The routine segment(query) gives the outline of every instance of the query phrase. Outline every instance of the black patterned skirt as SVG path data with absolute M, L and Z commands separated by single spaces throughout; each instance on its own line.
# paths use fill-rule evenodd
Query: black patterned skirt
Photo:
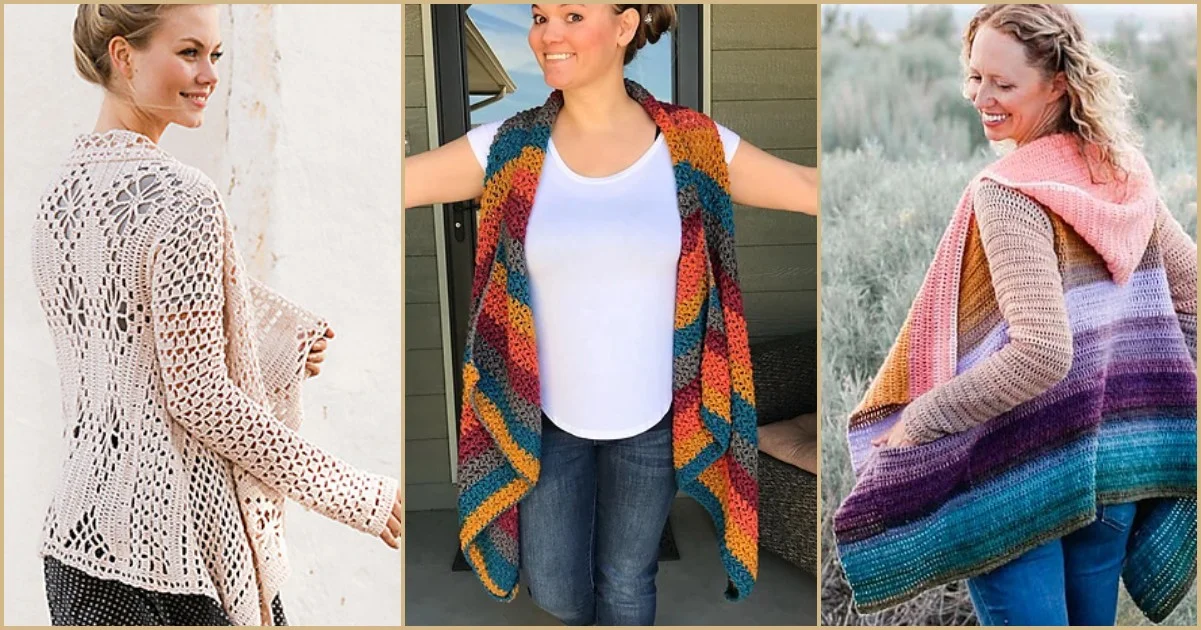
M 122 625 L 139 626 L 198 626 L 233 625 L 219 603 L 209 596 L 153 592 L 111 580 L 100 579 L 64 564 L 49 555 L 44 560 L 45 583 L 52 625 L 85 626 Z M 275 625 L 288 625 L 279 596 L 272 601 L 272 612 Z

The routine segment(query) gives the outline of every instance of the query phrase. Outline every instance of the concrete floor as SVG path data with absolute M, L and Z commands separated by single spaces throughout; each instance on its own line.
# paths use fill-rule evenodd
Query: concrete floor
M 681 560 L 661 562 L 657 582 L 659 597 L 656 625 L 816 625 L 817 591 L 815 577 L 765 551 L 761 553 L 758 583 L 749 598 L 734 604 L 723 599 L 726 580 L 717 551 L 716 541 L 711 522 L 701 507 L 690 499 L 680 498 L 673 507 L 672 520 Z M 405 625 L 558 625 L 558 621 L 533 605 L 523 591 L 512 603 L 498 603 L 485 592 L 471 572 L 451 572 L 457 541 L 457 516 L 451 511 L 407 512 L 406 536 Z

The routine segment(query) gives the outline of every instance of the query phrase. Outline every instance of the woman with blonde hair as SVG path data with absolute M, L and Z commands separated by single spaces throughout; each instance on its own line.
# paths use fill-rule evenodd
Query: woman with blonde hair
M 815 171 L 767 155 L 699 112 L 657 100 L 637 83 L 623 79 L 623 66 L 675 24 L 673 5 L 532 5 L 528 43 L 553 92 L 544 105 L 472 130 L 465 137 L 405 161 L 405 207 L 481 197 L 471 319 L 466 350 L 458 463 L 460 542 L 465 556 L 489 593 L 502 601 L 516 596 L 520 569 L 535 603 L 567 624 L 644 625 L 655 622 L 658 545 L 677 487 L 697 499 L 714 519 L 732 600 L 747 596 L 757 573 L 756 423 L 747 334 L 734 254 L 732 202 L 816 214 Z
M 283 535 L 285 497 L 398 547 L 401 513 L 397 480 L 357 470 L 299 436 L 301 381 L 318 373 L 331 331 L 324 320 L 288 302 L 247 275 L 216 185 L 197 169 L 180 163 L 156 144 L 167 126 L 199 127 L 216 84 L 221 45 L 215 5 L 79 5 L 74 30 L 76 68 L 85 79 L 105 89 L 95 131 L 80 136 L 43 197 L 33 233 L 34 278 L 58 356 L 67 457 L 45 521 L 41 548 L 51 618 L 54 625 L 285 625 L 278 593 L 289 569 Z
M 1190 590 L 1196 567 L 1196 246 L 1165 208 L 1130 124 L 1130 99 L 1119 72 L 1096 54 L 1072 10 L 1060 5 L 988 5 L 977 12 L 964 34 L 965 95 L 978 110 L 986 137 L 1009 151 L 970 181 L 894 346 L 847 425 L 857 484 L 834 515 L 839 554 L 859 610 L 867 613 L 900 603 L 931 587 L 966 578 L 975 610 L 982 625 L 1113 625 L 1120 578 L 1140 610 L 1160 622 Z

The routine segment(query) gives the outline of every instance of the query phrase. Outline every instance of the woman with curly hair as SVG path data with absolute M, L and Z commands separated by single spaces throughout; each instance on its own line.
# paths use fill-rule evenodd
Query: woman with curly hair
M 1196 567 L 1196 247 L 1162 203 L 1130 122 L 1130 100 L 1122 75 L 1091 47 L 1075 14 L 1062 5 L 987 5 L 972 18 L 963 38 L 966 95 L 978 111 L 986 137 L 1009 150 L 969 182 L 895 344 L 847 425 L 857 483 L 834 517 L 840 557 L 860 611 L 869 612 L 900 603 L 931 587 L 966 578 L 975 610 L 984 625 L 1113 625 L 1120 577 L 1146 616 L 1161 621 L 1190 589 Z

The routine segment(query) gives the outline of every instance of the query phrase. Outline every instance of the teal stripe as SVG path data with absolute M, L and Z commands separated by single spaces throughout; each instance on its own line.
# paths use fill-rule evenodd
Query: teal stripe
M 1098 438 L 1096 490 L 1099 494 L 1108 495 L 1123 493 L 1147 494 L 1159 489 L 1187 488 L 1196 486 L 1196 421 L 1194 417 L 1180 418 L 1159 417 L 1135 420 L 1122 420 L 1107 422 L 1100 427 Z
M 969 572 L 976 567 L 1008 557 L 1015 557 L 1043 534 L 1092 512 L 1095 501 L 1091 491 L 1082 492 L 1080 488 L 1091 488 L 1093 466 L 1089 440 L 1080 440 L 1034 461 L 1006 472 L 954 498 L 931 515 L 888 530 L 876 536 L 839 546 L 840 557 L 857 602 L 862 606 L 901 599 Z

